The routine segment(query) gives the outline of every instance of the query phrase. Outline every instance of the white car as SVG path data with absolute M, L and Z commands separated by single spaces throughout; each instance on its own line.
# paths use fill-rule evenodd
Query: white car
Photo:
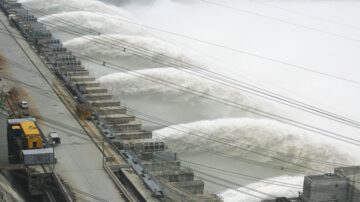
M 20 108 L 24 109 L 28 109 L 29 107 L 29 103 L 26 101 L 19 101 L 18 104 L 20 107 Z
M 50 132 L 49 135 L 49 142 L 53 145 L 61 144 L 61 140 L 59 136 L 56 132 Z

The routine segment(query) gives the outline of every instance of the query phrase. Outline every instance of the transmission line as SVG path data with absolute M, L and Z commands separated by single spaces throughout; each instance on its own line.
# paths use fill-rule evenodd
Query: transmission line
M 316 28 L 300 24 L 274 17 L 255 12 L 243 9 L 238 8 L 224 4 L 211 1 L 207 0 L 199 0 L 205 3 L 220 7 L 226 8 L 234 11 L 248 14 L 263 18 L 270 20 L 279 22 L 294 26 L 313 31 L 321 33 L 332 36 L 341 38 L 352 41 L 359 42 L 360 42 L 360 39 L 351 37 L 350 36 L 346 36 L 339 34 L 327 31 L 326 31 Z
M 321 17 L 308 14 L 291 9 L 286 8 L 275 5 L 270 3 L 266 3 L 262 1 L 252 0 L 250 1 L 253 3 L 258 4 L 269 7 L 278 9 L 294 14 L 301 16 L 305 16 L 305 17 L 314 19 L 320 21 L 332 24 L 338 25 L 349 28 L 353 29 L 360 30 L 360 27 L 354 25 L 336 21 L 329 19 Z
M 265 96 L 257 94 L 258 96 L 275 101 L 274 98 L 275 99 L 280 103 L 284 104 L 288 106 L 291 106 L 298 109 L 302 109 L 304 111 L 309 112 L 313 114 L 319 114 L 323 117 L 354 127 L 359 128 L 359 123 L 355 121 L 348 118 L 344 117 L 331 113 L 325 111 L 321 109 L 315 108 L 313 107 L 297 101 L 295 100 L 285 100 L 290 98 L 281 97 L 277 97 L 280 95 L 275 94 L 275 96 L 270 94 L 271 92 L 269 93 L 265 92 Z M 61 29 L 57 26 L 52 25 L 48 23 L 48 26 L 53 27 L 60 30 L 71 34 L 76 35 L 89 40 L 89 38 L 95 39 L 93 37 L 89 36 L 83 36 L 83 33 L 80 33 L 73 30 L 69 31 L 67 30 Z M 117 47 L 110 43 L 110 44 L 106 41 L 96 39 L 97 42 L 102 42 L 103 45 L 105 45 L 104 42 L 110 47 L 120 50 L 124 50 Z M 215 81 L 201 75 L 197 74 L 195 75 L 212 81 Z M 255 94 L 248 90 L 240 89 L 240 90 L 253 94 Z M 261 93 L 261 91 L 255 89 L 255 93 Z M 144 57 L 143 55 L 135 54 L 134 55 L 145 58 Z M 154 61 L 154 59 L 150 55 L 150 60 Z M 176 68 L 179 69 L 177 70 L 183 71 L 183 69 Z M 229 87 L 235 87 L 233 86 L 229 85 L 231 86 Z M 214 76 L 211 77 L 214 78 Z M 147 58 L 148 59 L 149 55 Z M 195 72 L 198 73 L 200 72 Z M 225 83 L 220 83 L 223 84 Z M 249 89 L 252 90 L 254 89 Z M 264 89 L 259 89 L 262 90 Z M 294 102 L 299 102 L 297 103 Z M 301 107 L 306 107 L 304 108 Z
M 100 13 L 100 14 L 109 18 L 114 18 L 117 20 L 130 24 L 136 25 L 138 26 L 157 31 L 176 36 L 194 41 L 209 45 L 216 47 L 218 47 L 234 52 L 247 55 L 265 60 L 280 64 L 294 68 L 309 72 L 327 77 L 334 79 L 339 80 L 357 85 L 360 85 L 360 81 L 358 81 L 332 74 L 315 70 L 312 68 L 307 67 L 290 63 L 282 61 L 281 60 L 253 53 L 247 51 L 234 48 L 226 46 L 212 42 L 206 41 L 201 39 L 178 33 L 165 30 L 151 26 L 131 21 L 120 18 L 116 18 L 115 17 Z M 75 9 L 91 12 L 93 12 L 93 11 L 68 5 L 62 4 L 63 6 Z M 55 18 L 53 16 L 47 17 L 51 18 Z

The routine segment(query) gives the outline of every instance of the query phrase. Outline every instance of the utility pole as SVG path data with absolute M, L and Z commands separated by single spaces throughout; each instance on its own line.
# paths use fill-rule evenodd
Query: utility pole
M 55 165 L 56 161 L 55 154 L 54 144 L 52 144 L 53 154 L 53 173 L 55 170 Z
M 103 163 L 102 161 L 103 165 L 103 168 L 105 168 L 105 152 L 104 154 L 105 150 L 105 140 L 103 137 L 102 142 L 102 148 L 103 146 L 102 151 L 102 157 Z

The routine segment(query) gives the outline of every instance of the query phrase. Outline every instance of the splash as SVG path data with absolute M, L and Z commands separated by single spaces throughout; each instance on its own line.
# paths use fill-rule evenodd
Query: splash
M 90 30 L 103 33 L 119 33 L 124 34 L 145 35 L 144 31 L 141 27 L 137 26 L 127 23 L 122 20 L 127 18 L 119 16 L 114 17 L 107 14 L 106 15 L 102 13 L 97 12 L 85 11 L 65 11 L 67 12 L 62 12 L 54 14 L 48 15 L 39 19 L 42 22 L 50 23 L 53 25 L 63 27 L 60 29 L 73 29 L 83 33 L 87 34 Z M 83 27 L 75 27 L 71 24 L 81 25 Z M 70 22 L 70 23 L 64 25 L 63 21 Z M 48 27 L 52 29 L 54 28 Z
M 131 16 L 129 13 L 118 7 L 108 4 L 102 2 L 97 0 L 88 0 L 84 1 L 74 0 L 56 0 L 58 1 L 52 0 L 22 0 L 18 1 L 33 9 L 39 10 L 51 13 L 55 13 L 65 11 L 72 11 L 82 9 L 92 12 L 106 13 L 108 15 L 125 17 L 129 18 Z
M 319 140 L 312 134 L 307 134 L 295 128 L 290 127 L 275 121 L 262 119 L 240 118 L 229 118 L 223 119 L 200 121 L 173 126 L 155 131 L 154 136 L 168 141 L 171 148 L 183 153 L 191 153 L 203 151 L 204 148 L 211 151 L 224 153 L 235 156 L 245 156 L 254 155 L 258 162 L 276 162 L 285 165 L 290 168 L 305 169 L 282 161 L 278 162 L 276 159 L 268 157 L 280 158 L 288 162 L 300 164 L 308 168 L 312 168 L 330 170 L 339 163 L 347 164 L 354 163 L 354 158 L 348 153 L 335 146 L 330 142 L 326 142 Z M 255 155 L 250 151 L 255 151 L 259 153 L 265 154 L 268 156 Z M 180 141 L 192 144 L 178 144 L 179 139 Z
M 234 89 L 233 90 L 225 86 L 220 85 L 215 82 L 207 80 L 177 69 L 167 67 L 169 68 L 158 68 L 138 70 L 125 73 L 115 73 L 100 77 L 98 80 L 105 86 L 111 90 L 113 94 L 120 96 L 133 95 L 160 95 L 166 97 L 167 101 L 180 102 L 190 101 L 202 96 L 208 97 L 208 95 L 214 96 L 234 102 L 244 104 L 248 106 L 270 110 L 269 105 L 259 100 Z M 200 102 L 204 101 L 204 99 L 195 99 Z M 182 90 L 178 89 L 180 85 Z M 195 92 L 193 94 L 188 92 Z
M 162 40 L 151 36 L 141 35 L 109 34 L 108 35 L 98 36 L 91 36 L 90 38 L 78 37 L 65 42 L 64 45 L 76 52 L 91 56 L 103 56 L 115 58 L 123 56 L 136 55 L 140 58 L 148 58 L 147 60 L 160 66 L 178 66 L 182 67 L 188 64 L 192 67 L 209 67 L 211 64 L 201 56 L 193 52 Z M 122 29 L 120 25 L 119 31 L 120 33 L 129 32 L 133 32 L 126 28 Z
M 246 188 L 255 189 L 261 192 L 266 193 L 273 195 L 287 197 L 298 197 L 298 191 L 301 191 L 301 188 L 297 189 L 297 188 L 282 186 L 271 184 L 264 182 L 260 181 L 260 182 L 253 183 L 249 185 L 245 188 L 243 187 L 237 189 L 238 191 L 230 189 L 223 192 L 218 195 L 226 202 L 236 202 L 240 201 L 253 202 L 258 202 L 262 200 L 249 195 L 259 196 L 261 198 L 267 199 L 265 195 L 258 192 L 252 191 L 248 191 L 250 190 Z M 281 177 L 276 177 L 269 179 L 274 181 L 291 184 L 297 185 L 301 187 L 303 183 L 303 176 L 279 176 Z

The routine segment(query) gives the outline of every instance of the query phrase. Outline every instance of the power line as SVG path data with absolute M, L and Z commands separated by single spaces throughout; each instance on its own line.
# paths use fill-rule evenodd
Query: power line
M 257 177 L 250 175 L 246 175 L 238 172 L 222 169 L 194 162 L 178 158 L 181 162 L 195 166 L 198 166 L 202 168 L 200 169 L 207 169 L 211 170 L 211 172 L 215 171 L 219 171 L 226 175 L 231 176 L 239 177 L 240 178 L 249 180 L 250 179 L 254 180 L 258 180 L 261 182 L 268 184 L 290 188 L 299 189 L 297 188 L 302 188 L 302 186 L 295 184 L 277 181 L 278 180 L 270 180 L 265 178 Z
M 204 139 L 214 142 L 236 149 L 248 152 L 261 156 L 266 157 L 285 163 L 293 165 L 299 167 L 304 168 L 309 170 L 314 171 L 318 173 L 326 173 L 317 169 L 311 168 L 295 163 L 282 159 L 278 157 L 270 156 L 272 155 L 262 153 L 258 151 L 250 150 L 251 149 L 241 147 L 224 141 L 222 141 L 212 138 L 201 135 L 199 135 L 204 133 L 196 133 L 187 131 L 177 128 L 173 126 L 168 126 L 164 124 L 158 123 L 152 120 L 146 118 L 142 118 L 136 117 L 138 118 L 145 121 L 152 123 L 155 123 L 163 125 L 175 130 L 179 131 L 184 132 L 192 136 L 195 136 Z
M 77 189 L 73 187 L 71 187 L 72 190 L 77 193 L 91 198 L 96 200 L 97 201 L 107 201 L 101 198 L 83 191 Z M 55 120 L 54 120 L 47 118 L 42 117 L 41 119 L 49 123 L 56 124 L 62 127 L 70 130 L 74 130 L 74 128 L 67 125 L 65 125 Z M 36 87 L 38 86 L 27 85 L 27 87 L 34 89 L 42 89 L 38 87 Z M 6 78 L 14 82 L 18 83 L 23 84 L 23 83 L 17 80 L 10 78 Z M 71 134 L 73 135 L 80 136 L 85 134 L 78 133 L 80 134 Z M 49 95 L 56 96 L 53 93 Z M 3 76 L 2 78 L 4 78 Z M 46 89 L 45 91 L 47 91 Z
M 104 199 L 94 195 L 87 192 L 82 191 L 69 185 L 68 185 L 73 191 L 84 196 L 91 198 L 93 200 L 94 200 L 102 202 L 110 202 Z
M 300 24 L 289 21 L 274 17 L 255 12 L 242 9 L 231 6 L 224 4 L 211 1 L 207 0 L 199 0 L 201 1 L 208 4 L 214 5 L 219 7 L 223 7 L 234 11 L 248 14 L 264 18 L 270 20 L 279 22 L 294 26 L 313 31 L 325 34 L 332 36 L 341 38 L 352 41 L 359 42 L 360 42 L 360 39 L 351 37 L 350 36 L 346 36 L 339 34 L 327 31 L 326 31 L 316 28 Z
M 278 9 L 294 14 L 305 17 L 314 19 L 320 21 L 332 24 L 338 25 L 349 28 L 353 29 L 360 30 L 360 27 L 354 25 L 336 21 L 329 19 L 321 17 L 308 14 L 291 9 L 286 8 L 282 7 L 276 5 L 263 2 L 264 1 L 251 0 L 252 3 L 258 4 L 269 7 Z
M 129 107 L 127 107 L 128 111 L 139 116 L 144 117 L 143 121 L 144 120 L 149 120 L 149 119 L 154 123 L 160 126 L 166 127 L 170 127 L 173 129 L 183 133 L 185 134 L 194 133 L 202 134 L 208 136 L 211 134 L 203 132 L 199 130 L 195 130 L 181 125 L 164 120 L 154 116 L 137 111 L 136 110 Z M 287 155 L 280 152 L 257 146 L 254 146 L 250 144 L 242 143 L 237 143 L 248 149 L 251 147 L 252 149 L 256 149 L 256 150 L 283 156 L 284 157 L 302 160 L 309 162 L 319 163 L 324 165 L 339 166 L 344 166 L 345 164 L 329 162 L 323 160 L 317 159 L 313 159 L 292 155 Z M 233 139 L 226 138 L 222 137 L 218 138 L 227 142 L 233 142 Z M 191 144 L 190 142 L 190 145 L 197 146 L 199 145 Z M 179 130 L 177 130 L 177 128 L 182 128 Z M 165 137 L 167 138 L 171 138 L 172 137 Z
M 72 131 L 78 131 L 73 128 L 69 126 L 63 124 L 59 122 L 58 121 L 43 117 L 40 117 L 40 119 L 48 123 L 55 124 L 64 128 L 68 129 Z M 25 85 L 28 87 L 37 90 L 44 90 L 36 86 L 29 85 Z M 7 79 L 20 84 L 23 84 L 23 82 L 21 82 L 12 78 L 6 77 L 6 79 Z M 319 160 L 306 159 L 299 158 L 302 160 L 314 162 L 316 162 Z M 80 133 L 72 133 L 72 135 L 81 137 L 80 134 L 83 135 Z M 51 93 L 52 94 L 48 94 L 50 91 L 46 90 L 48 96 L 49 95 L 56 97 L 55 94 Z M 292 156 L 288 156 L 287 157 L 294 158 L 298 158 L 300 157 Z M 253 148 L 264 150 L 264 148 L 256 147 Z M 322 161 L 320 163 L 325 164 L 323 163 L 327 164 L 330 162 L 326 162 Z M 275 152 L 270 150 L 265 149 L 265 151 L 270 152 Z M 163 126 L 169 127 L 169 125 L 165 125 L 161 124 Z M 149 121 L 148 119 L 140 119 L 142 120 Z M 130 108 L 127 109 L 129 109 L 133 112 L 135 111 Z M 154 123 L 160 124 L 158 122 L 154 122 L 153 120 L 153 124 Z M 94 138 L 100 140 L 102 141 L 102 139 Z M 335 164 L 338 165 L 344 165 L 342 164 Z M 175 125 L 173 122 L 172 125 Z M 249 146 L 249 144 L 245 145 L 248 146 Z M 137 114 L 139 113 L 138 111 Z M 197 132 L 199 131 L 194 131 Z M 3 76 L 2 78 L 4 78 Z M 153 118 L 155 118 L 154 116 Z M 184 132 L 183 130 L 182 132 Z M 217 151 L 216 153 L 218 153 Z M 276 153 L 278 153 L 277 151 Z
M 340 140 L 338 137 L 330 136 L 332 135 L 329 136 L 328 134 L 325 136 L 331 137 L 338 140 L 343 141 L 354 144 L 353 142 L 347 140 L 344 140 L 340 138 Z M 358 141 L 356 140 L 351 138 L 352 140 L 353 141 Z M 314 130 L 311 131 L 315 132 Z M 319 133 L 317 130 L 316 132 Z M 322 134 L 324 135 L 323 132 Z M 253 110 L 252 112 L 254 112 Z
M 288 163 L 298 166 L 299 165 L 276 157 L 269 156 L 269 155 L 258 152 L 254 152 L 248 148 L 242 148 L 238 146 L 235 146 L 229 143 L 225 143 L 220 141 L 195 134 L 196 133 L 198 133 L 206 135 L 207 134 L 199 131 L 193 131 L 193 129 L 191 133 L 188 133 L 190 131 L 184 131 L 183 129 L 179 129 L 173 126 L 174 125 L 176 125 L 174 123 L 170 123 L 171 125 L 166 124 L 162 123 L 158 123 L 161 121 L 154 121 L 153 119 L 160 120 L 162 119 L 160 119 L 149 115 L 145 118 L 141 118 L 137 117 L 139 119 L 153 123 L 163 126 L 168 127 L 181 132 L 185 132 L 189 134 L 194 135 L 198 137 L 205 138 L 209 140 L 217 142 L 221 144 L 224 144 L 228 146 L 234 147 L 238 149 L 246 151 L 271 158 L 275 160 L 277 160 Z M 72 130 L 69 126 L 64 125 L 57 121 L 42 117 L 41 119 L 45 120 L 46 122 L 59 124 L 63 127 Z M 321 171 L 320 171 L 310 168 L 303 166 L 299 166 L 301 167 L 315 171 L 323 173 L 326 173 Z M 316 162 L 320 160 L 316 160 L 308 159 L 306 158 L 301 160 L 310 161 L 314 161 Z M 326 162 L 322 161 L 321 164 L 327 164 L 330 162 Z M 289 156 L 288 157 L 294 158 L 298 158 L 300 157 L 293 156 Z M 144 114 L 135 111 L 137 115 L 142 114 Z M 34 88 L 39 88 L 34 86 L 29 86 L 29 87 Z M 132 111 L 134 114 L 134 110 L 133 110 L 129 108 L 131 113 Z M 185 127 L 181 127 L 185 129 L 187 128 Z M 268 153 L 271 150 L 267 150 Z M 256 148 L 259 149 L 264 149 L 262 148 Z M 151 119 L 146 119 L 150 117 Z M 165 122 L 163 119 L 162 121 Z M 56 95 L 51 95 L 54 96 Z M 221 138 L 224 139 L 226 138 Z
M 199 177 L 198 175 L 198 178 L 206 182 L 211 183 L 217 185 L 221 187 L 227 188 L 235 191 L 236 192 L 250 196 L 261 200 L 265 198 L 263 198 L 262 197 L 249 193 L 246 191 L 239 190 L 233 187 L 216 181 L 208 179 L 209 178 Z
M 311 108 L 309 109 L 309 106 L 305 106 L 305 110 L 303 109 L 305 111 L 309 112 L 310 109 L 311 110 L 310 113 L 319 113 L 325 116 L 330 119 L 334 120 L 334 119 L 339 121 L 342 123 L 358 128 L 358 123 L 345 117 L 338 116 L 331 113 L 325 112 L 323 110 L 319 109 L 313 109 Z M 74 35 L 80 34 L 80 33 L 73 30 L 70 30 L 73 32 L 67 31 L 63 30 L 65 29 L 59 29 L 65 32 L 67 32 Z M 92 38 L 91 36 L 87 36 L 85 37 L 81 35 L 80 37 L 88 39 L 88 38 Z M 48 26 L 57 28 L 58 29 L 60 28 L 56 27 L 53 25 L 48 24 Z M 112 48 L 116 48 L 119 49 L 118 47 L 114 47 L 113 44 L 110 44 Z M 285 99 L 284 98 L 274 97 L 281 100 L 280 101 Z M 140 55 L 136 54 L 135 55 L 142 57 L 144 57 Z M 100 42 L 108 42 L 100 40 Z M 75 31 L 78 34 L 74 34 Z M 283 104 L 285 103 L 283 102 L 279 102 Z M 289 103 L 288 100 L 284 100 L 286 101 Z M 296 105 L 295 108 L 298 108 Z M 289 102 L 292 104 L 295 104 L 293 103 Z M 95 40 L 99 41 L 98 39 Z M 88 28 L 87 31 L 89 31 Z M 268 96 L 269 96 L 269 94 L 267 94 Z M 272 95 L 270 95 L 270 96 L 274 96 Z M 265 96 L 260 96 L 263 97 Z M 274 99 L 269 99 L 272 100 Z M 247 92 L 249 92 L 248 90 Z M 300 104 L 302 104 L 301 102 Z M 304 107 L 303 105 L 302 107 Z M 312 107 L 311 105 L 310 107 Z
M 234 52 L 247 55 L 265 60 L 280 64 L 294 68 L 309 72 L 327 77 L 343 81 L 357 85 L 360 85 L 360 81 L 358 81 L 332 74 L 315 70 L 311 68 L 282 61 L 281 60 L 265 56 L 255 53 L 230 47 L 212 42 L 207 41 L 197 38 L 182 34 L 165 30 L 151 26 L 131 21 L 120 18 L 115 19 L 126 23 L 135 25 L 156 31 L 162 32 L 168 34 L 187 39 L 205 44 L 221 48 Z M 92 12 L 91 10 L 83 9 L 85 8 L 80 8 L 63 4 L 62 3 L 63 6 L 80 10 Z M 112 16 L 110 16 L 106 14 L 101 14 L 110 18 L 115 18 Z M 53 16 L 47 17 L 51 18 L 55 18 Z
M 104 201 L 100 198 L 95 196 L 96 195 L 91 195 L 91 194 L 80 191 L 72 187 L 71 187 L 74 191 L 83 195 L 88 196 L 98 201 Z M 52 120 L 48 118 L 40 118 L 42 119 L 46 121 L 46 122 L 60 124 L 61 127 L 66 128 L 70 130 L 73 130 L 73 128 L 69 126 L 62 124 L 59 122 L 55 120 Z M 291 184 L 290 184 L 283 183 L 278 186 L 291 186 Z M 260 179 L 262 178 L 258 178 L 246 175 L 242 175 L 242 176 L 251 177 L 251 178 L 256 179 Z M 277 183 L 274 181 L 272 181 L 266 180 L 273 183 L 270 184 L 279 185 L 274 183 Z M 27 86 L 36 89 L 38 89 L 38 87 L 34 86 Z M 219 169 L 213 167 L 209 167 L 208 165 L 208 169 L 209 168 L 220 170 L 221 169 Z M 192 163 L 189 161 L 181 160 L 181 161 L 189 163 Z M 221 170 L 223 171 L 228 172 L 235 173 L 230 171 L 225 170 Z M 236 173 L 239 176 L 241 176 L 241 175 L 240 173 Z M 81 135 L 84 135 L 79 133 L 79 137 Z M 17 82 L 19 81 L 14 81 L 14 80 L 12 81 Z M 253 188 L 252 191 L 255 191 Z M 198 164 L 196 165 L 200 165 L 202 164 Z M 51 95 L 54 96 L 56 95 Z M 262 180 L 264 180 L 263 178 Z M 237 185 L 239 185 L 238 183 Z M 245 194 L 247 194 L 246 192 Z
M 107 201 L 103 199 L 94 195 L 88 193 L 77 189 L 73 187 L 71 188 L 76 192 L 89 197 L 98 201 Z M 44 76 L 43 74 L 40 75 Z M 31 87 L 30 85 L 29 87 Z M 256 191 L 255 189 L 254 191 Z
M 109 62 L 106 62 L 106 66 L 112 68 L 117 69 L 121 69 L 122 72 L 144 79 L 159 83 L 166 86 L 177 89 L 181 91 L 190 93 L 198 96 L 203 97 L 216 102 L 239 109 L 250 112 L 250 113 L 276 120 L 283 123 L 312 132 L 313 132 L 342 141 L 344 141 L 351 144 L 355 144 L 351 141 L 357 142 L 358 140 L 351 138 L 346 137 L 336 133 L 305 124 L 280 116 L 276 115 L 266 112 L 232 101 L 203 92 L 193 89 L 189 90 L 187 87 L 180 86 L 175 83 L 168 81 L 166 81 L 142 74 L 138 72 L 132 72 L 125 67 L 113 64 Z M 96 64 L 102 65 L 102 61 L 98 62 L 98 60 L 87 56 L 76 56 L 82 59 L 90 62 Z
M 265 154 L 257 150 L 252 150 L 246 147 L 245 148 L 237 145 L 232 144 L 230 139 L 222 138 L 217 139 L 208 137 L 204 135 L 210 135 L 208 134 L 200 131 L 192 130 L 189 131 L 186 127 L 182 127 L 177 125 L 171 125 L 165 124 L 166 122 L 155 121 L 152 119 L 157 117 L 139 115 L 141 114 L 137 113 L 137 118 L 141 120 L 145 121 L 159 125 L 170 128 L 177 131 L 185 133 L 189 135 L 198 137 L 202 139 L 208 140 L 225 146 L 239 150 L 245 151 L 251 153 L 261 156 L 266 157 L 285 163 L 293 165 L 313 171 L 320 173 L 327 173 L 322 171 L 318 169 L 311 168 L 295 163 L 282 159 L 279 157 L 275 157 L 270 155 L 269 152 L 265 153 Z M 300 158 L 295 156 L 294 156 L 291 158 Z M 222 140 L 227 140 L 225 141 L 220 141 Z
M 192 169 L 196 172 L 200 174 L 212 178 L 210 179 L 215 179 L 235 186 L 240 187 L 249 191 L 255 192 L 262 195 L 266 197 L 271 197 L 276 198 L 277 196 L 261 191 L 258 190 L 250 187 L 245 186 L 239 183 L 234 182 L 229 180 L 224 179 L 217 176 L 212 175 L 196 169 Z M 247 192 L 245 193 L 248 195 L 251 193 Z M 262 199 L 264 199 L 263 197 Z
M 40 90 L 40 92 L 43 92 L 47 94 L 45 95 L 49 95 L 55 97 L 56 97 L 56 95 L 50 91 L 48 90 L 43 89 L 39 87 L 27 84 L 25 84 L 22 82 L 13 78 L 6 76 L 5 78 L 4 76 L 1 78 L 4 78 L 13 82 L 23 85 L 25 85 L 30 88 L 36 90 Z M 71 131 L 73 131 L 78 132 L 75 134 L 73 133 L 72 135 L 78 136 L 78 133 L 80 134 L 80 133 L 77 129 L 70 127 L 72 128 L 69 128 L 70 126 L 65 125 L 55 120 L 49 119 L 50 118 L 41 117 L 40 119 L 45 121 L 46 122 L 51 124 L 55 124 L 63 128 L 66 128 L 70 130 Z M 129 111 L 138 114 L 140 113 L 128 107 L 127 108 L 131 110 Z M 166 125 L 161 125 L 167 127 L 171 125 L 177 125 L 174 123 L 169 123 Z M 261 149 L 265 149 L 263 148 L 256 147 L 254 148 Z M 291 156 L 290 157 L 292 158 L 296 158 L 297 157 Z M 152 117 L 153 118 L 159 120 L 158 118 Z M 156 122 L 155 123 L 159 124 L 161 123 Z M 265 150 L 268 152 L 271 150 Z M 101 140 L 101 141 L 103 140 L 99 139 L 97 140 Z M 248 146 L 248 145 L 249 144 L 245 145 Z M 198 132 L 197 130 L 196 132 Z M 273 150 L 272 152 L 274 152 Z M 308 158 L 307 160 L 309 160 Z
M 293 173 L 298 173 L 305 174 L 303 171 L 281 165 L 282 166 L 273 165 L 269 163 L 265 163 L 246 158 L 236 155 L 231 155 L 221 151 L 212 149 L 207 149 L 206 146 L 208 145 L 200 145 L 196 144 L 180 139 L 178 139 L 166 136 L 160 134 L 156 134 L 157 137 L 161 137 L 163 140 L 175 143 L 175 144 L 186 145 L 192 146 L 197 148 L 196 152 L 197 151 L 209 153 L 230 159 L 238 160 L 247 163 L 263 167 L 267 167 L 273 169 L 287 170 L 292 172 Z M 318 165 L 322 165 L 334 167 L 337 166 L 349 166 L 344 164 L 339 163 L 335 163 L 322 160 L 315 159 L 298 156 L 289 157 L 291 156 L 283 153 L 278 152 L 277 155 L 287 158 L 297 159 L 307 163 L 312 162 L 310 163 L 314 163 Z M 265 149 L 263 148 L 258 148 L 261 151 L 267 153 Z M 147 120 L 140 118 L 138 119 L 142 120 L 147 121 Z M 251 148 L 255 148 L 257 147 L 252 146 Z M 198 149 L 200 148 L 205 148 L 203 149 Z M 246 147 L 244 148 L 248 148 L 250 147 Z
M 312 114 L 318 115 L 331 120 L 339 122 L 346 125 L 358 128 L 360 127 L 360 123 L 356 121 L 350 119 L 315 107 L 293 99 L 285 97 L 255 86 L 242 82 L 240 82 L 231 78 L 220 75 L 220 76 L 216 73 L 197 66 L 191 66 L 193 67 L 200 68 L 202 71 L 191 69 L 189 73 L 189 69 L 186 70 L 180 69 L 187 66 L 179 66 L 181 68 L 176 68 L 177 69 L 214 82 L 246 92 L 267 99 L 298 109 L 305 111 Z M 83 36 L 83 34 L 69 29 L 66 32 L 64 27 L 59 28 L 58 26 L 50 25 L 52 24 L 44 23 L 49 26 L 74 35 L 79 36 L 88 40 L 91 39 L 95 39 L 95 42 L 99 42 L 100 44 L 114 48 L 123 51 L 123 48 L 120 48 L 109 42 L 90 36 Z M 64 22 L 64 20 L 55 20 L 68 25 L 72 22 Z M 154 60 L 151 56 L 146 55 L 145 59 Z M 144 54 L 140 55 L 136 53 L 132 54 L 144 58 Z M 90 31 L 87 27 L 82 29 L 86 31 Z M 150 50 L 144 49 L 148 52 Z M 171 58 L 173 60 L 177 59 Z M 128 44 L 130 43 L 124 42 Z M 226 79 L 226 81 L 223 80 Z
M 188 66 L 189 64 L 185 63 L 185 66 L 179 66 L 178 70 L 186 72 L 202 78 L 230 87 L 255 95 L 298 109 L 333 120 L 353 127 L 360 128 L 360 123 L 357 122 L 346 117 L 340 116 L 306 104 L 302 102 L 288 98 L 282 96 L 246 83 L 238 81 L 228 77 L 225 77 L 214 72 L 205 69 L 200 67 L 191 65 L 192 68 L 195 67 L 202 70 L 202 71 L 190 69 L 191 72 L 181 69 Z M 106 41 L 95 38 L 91 36 L 83 36 L 83 33 L 82 33 L 69 29 L 68 28 L 66 32 L 64 27 L 55 26 L 51 24 L 45 23 L 49 26 L 74 35 L 79 36 L 86 39 L 94 39 L 101 44 L 123 51 L 123 49 L 118 47 L 113 44 Z M 63 20 L 59 20 L 55 19 L 55 21 L 69 25 L 75 25 L 70 22 Z M 74 26 L 85 31 L 92 31 L 94 30 L 86 28 L 81 25 Z M 150 59 L 148 60 L 154 61 L 153 56 L 146 55 L 145 59 Z M 133 54 L 140 57 L 144 58 L 143 52 L 139 54 L 133 52 Z M 179 60 L 170 57 L 166 57 L 172 60 L 178 61 Z M 141 50 L 144 48 L 136 46 L 136 49 Z M 124 42 L 114 39 L 118 42 L 122 43 Z M 225 78 L 228 82 L 223 82 Z M 115 38 L 111 37 L 109 38 L 112 40 Z M 146 52 L 151 50 L 145 49 Z M 129 44 L 127 41 L 123 43 Z M 43 13 L 45 12 L 37 11 Z M 106 34 L 101 34 L 106 36 Z M 205 77 L 204 75 L 204 70 L 205 72 Z M 209 73 L 211 74 L 209 78 Z M 181 63 L 185 62 L 180 61 Z
M 305 111 L 312 114 L 321 116 L 328 119 L 353 127 L 360 128 L 360 123 L 343 116 L 338 115 L 293 99 L 285 97 L 280 95 L 258 87 L 242 82 L 233 79 L 208 70 L 191 64 L 180 61 L 184 65 L 180 65 L 175 63 L 175 68 L 177 69 L 196 76 L 236 89 L 276 102 L 301 110 Z M 74 35 L 79 36 L 88 40 L 93 39 L 97 42 L 103 45 L 114 48 L 123 52 L 125 49 L 114 46 L 114 44 L 108 42 L 91 36 L 83 36 L 84 34 L 74 30 L 66 31 L 64 27 L 58 28 L 58 26 L 50 25 L 52 24 L 44 23 L 49 26 Z M 167 65 L 168 63 L 159 62 L 153 58 L 153 55 L 147 55 L 146 54 L 144 58 L 144 52 L 140 53 L 134 53 L 132 54 L 158 63 Z M 133 46 L 134 45 L 112 37 L 102 33 L 103 36 L 107 36 L 108 38 L 117 42 L 129 44 Z M 74 25 L 71 22 L 60 20 L 55 19 L 55 21 L 69 25 Z M 76 25 L 77 28 L 82 27 L 81 29 L 86 31 L 86 32 L 95 30 L 86 28 L 81 25 Z M 137 50 L 142 50 L 142 47 L 135 46 Z M 169 59 L 177 61 L 179 60 L 166 56 L 166 58 L 171 58 Z M 198 68 L 196 69 L 189 69 L 189 64 L 191 68 Z M 145 49 L 146 52 L 151 50 Z M 165 57 L 161 53 L 161 57 Z M 96 35 L 99 32 L 95 31 Z M 170 64 L 174 65 L 171 61 Z M 181 68 L 176 68 L 176 66 L 180 67 Z M 155 52 L 154 52 L 156 54 L 160 54 Z M 129 49 L 127 52 L 129 53 Z M 186 70 L 182 69 L 185 68 Z

